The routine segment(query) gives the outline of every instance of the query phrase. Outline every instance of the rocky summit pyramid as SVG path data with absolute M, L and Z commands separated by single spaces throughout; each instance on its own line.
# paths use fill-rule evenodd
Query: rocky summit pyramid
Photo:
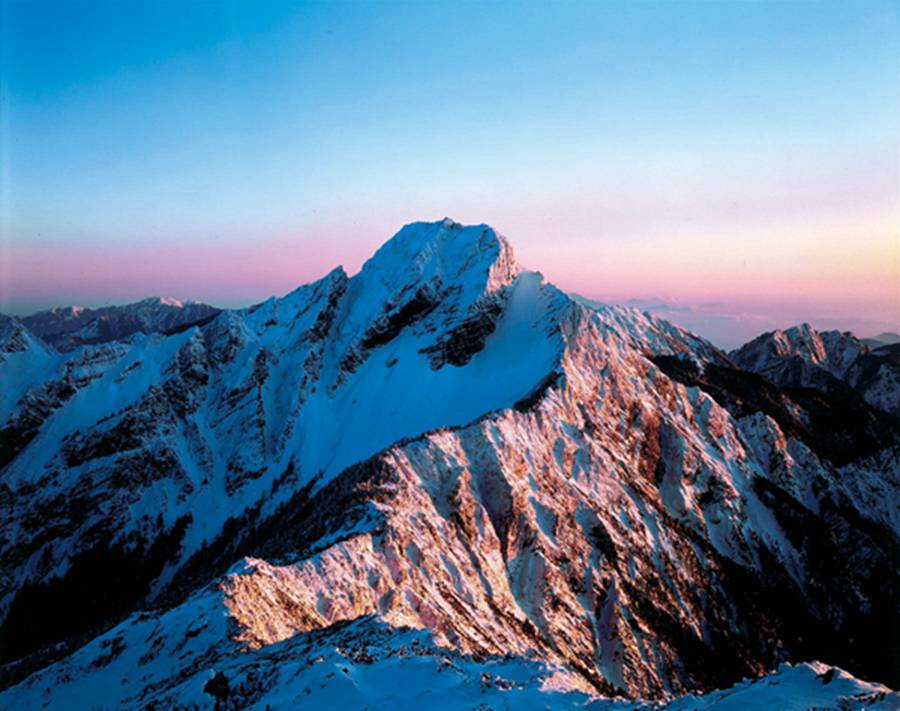
M 597 705 L 631 709 L 639 698 L 689 708 L 732 702 L 898 708 L 897 626 L 900 459 L 897 418 L 859 397 L 847 406 L 846 393 L 786 389 L 685 330 L 633 309 L 586 306 L 519 266 L 507 241 L 487 225 L 466 227 L 445 221 L 406 225 L 351 278 L 340 267 L 319 281 L 247 309 L 212 313 L 163 333 L 135 330 L 121 338 L 58 348 L 15 319 L 0 321 L 0 655 L 3 665 L 0 706 L 11 708 L 223 708 L 345 707 Z M 825 430 L 835 410 L 852 406 L 854 423 L 836 436 Z

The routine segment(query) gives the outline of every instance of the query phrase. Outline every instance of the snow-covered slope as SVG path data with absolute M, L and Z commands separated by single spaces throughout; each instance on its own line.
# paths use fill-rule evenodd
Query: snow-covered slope
M 441 709 L 502 708 L 506 709 L 587 708 L 597 711 L 696 711 L 700 709 L 767 710 L 894 711 L 900 707 L 900 696 L 883 685 L 863 682 L 840 670 L 817 662 L 795 666 L 785 663 L 768 676 L 704 695 L 690 695 L 664 703 L 596 698 L 578 689 L 566 671 L 538 661 L 511 656 L 475 658 L 435 645 L 428 632 L 391 627 L 367 617 L 256 650 L 241 651 L 228 639 L 223 614 L 208 599 L 198 598 L 162 617 L 146 616 L 120 625 L 66 659 L 30 677 L 22 686 L 0 693 L 0 705 L 25 711 L 48 708 L 147 708 L 246 709 L 317 708 L 340 709 Z
M 21 390 L 4 413 L 4 464 L 0 494 L 0 641 L 9 703 L 25 706 L 59 698 L 94 698 L 101 707 L 214 703 L 204 688 L 240 690 L 234 705 L 292 703 L 298 693 L 392 704 L 377 678 L 410 675 L 410 690 L 438 687 L 463 706 L 474 698 L 545 700 L 548 688 L 665 700 L 725 686 L 788 662 L 822 658 L 862 676 L 894 683 L 897 641 L 884 636 L 884 619 L 896 612 L 900 455 L 890 423 L 845 439 L 839 460 L 809 429 L 814 408 L 767 392 L 765 398 L 738 397 L 734 364 L 710 344 L 675 326 L 633 310 L 582 305 L 517 265 L 507 241 L 486 225 L 465 227 L 446 221 L 407 225 L 350 278 L 340 269 L 285 296 L 168 335 L 144 334 L 59 355 L 45 350 L 26 377 L 4 360 L 0 377 Z M 347 671 L 329 675 L 351 648 Z M 406 653 L 415 638 L 427 654 Z
M 206 304 L 191 301 L 185 302 L 169 297 L 152 297 L 132 304 L 94 309 L 76 306 L 59 307 L 39 312 L 20 319 L 30 330 L 46 342 L 62 352 L 68 352 L 81 345 L 104 343 L 125 338 L 135 333 L 165 333 L 203 321 L 215 315 L 220 310 Z
M 0 421 L 4 421 L 9 415 L 16 403 L 23 393 L 23 389 L 34 383 L 43 380 L 58 359 L 51 349 L 49 348 L 17 319 L 0 314 L 0 370 L 3 374 L 3 386 L 0 390 Z

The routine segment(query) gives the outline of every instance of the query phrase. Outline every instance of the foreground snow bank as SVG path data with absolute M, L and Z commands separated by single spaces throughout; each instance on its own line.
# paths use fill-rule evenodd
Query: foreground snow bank
M 583 682 L 574 674 L 534 659 L 514 656 L 477 658 L 436 646 L 428 631 L 395 628 L 369 617 L 304 634 L 253 651 L 221 640 L 228 624 L 214 594 L 206 593 L 161 616 L 145 614 L 134 616 L 70 657 L 35 674 L 21 684 L 0 693 L 0 708 L 32 709 L 51 708 L 105 709 L 126 708 L 254 709 L 311 708 L 346 709 L 518 709 L 577 708 L 598 711 L 685 711 L 697 709 L 841 709 L 900 709 L 900 696 L 881 685 L 860 681 L 844 671 L 818 662 L 795 665 L 785 664 L 768 676 L 704 695 L 680 697 L 667 703 L 608 699 L 583 693 Z
M 681 711 L 715 708 L 719 711 L 735 710 L 746 711 L 778 709 L 782 711 L 805 711 L 809 709 L 900 709 L 900 695 L 879 684 L 870 683 L 859 680 L 843 670 L 817 662 L 794 665 L 784 664 L 774 673 L 753 681 L 746 681 L 728 689 L 715 691 L 701 696 L 688 696 L 680 698 L 665 706 L 666 710 Z

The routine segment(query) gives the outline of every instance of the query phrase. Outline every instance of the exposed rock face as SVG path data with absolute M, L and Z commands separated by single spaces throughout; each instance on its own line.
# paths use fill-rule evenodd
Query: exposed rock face
M 900 464 L 896 420 L 855 398 L 852 427 L 837 439 L 824 431 L 844 409 L 846 392 L 789 390 L 737 367 L 723 352 L 680 328 L 632 310 L 579 304 L 517 265 L 507 242 L 487 226 L 465 227 L 447 221 L 406 226 L 351 279 L 341 270 L 285 296 L 168 336 L 153 335 L 49 358 L 4 416 L 17 437 L 2 471 L 0 638 L 11 698 L 31 700 L 119 669 L 130 681 L 105 699 L 108 704 L 259 702 L 284 682 L 274 665 L 293 662 L 307 675 L 315 645 L 354 629 L 351 658 L 364 659 L 366 634 L 380 650 L 371 663 L 391 658 L 392 638 L 408 628 L 427 631 L 427 655 L 458 668 L 465 653 L 478 663 L 505 655 L 548 663 L 559 689 L 657 699 L 726 686 L 789 662 L 821 658 L 861 676 L 896 685 L 897 636 L 884 635 L 885 621 L 896 615 Z M 142 575 L 84 616 L 72 580 L 103 587 L 102 560 L 130 569 L 143 558 Z M 44 625 L 39 639 L 24 639 L 29 618 L 50 607 L 68 625 Z M 77 647 L 130 611 L 135 614 L 79 651 L 21 682 L 26 673 Z M 19 367 L 15 350 L 0 368 Z

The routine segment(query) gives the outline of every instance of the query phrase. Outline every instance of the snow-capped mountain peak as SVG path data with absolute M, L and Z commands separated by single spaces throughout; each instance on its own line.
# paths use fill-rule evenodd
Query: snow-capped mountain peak
M 176 308 L 184 308 L 186 303 L 173 297 L 167 297 L 161 296 L 159 297 L 155 297 L 145 300 L 155 304 L 156 303 L 164 306 L 168 306 Z M 197 302 L 187 302 L 187 304 L 192 304 Z
M 447 221 L 406 225 L 351 278 L 341 268 L 280 298 L 184 324 L 31 358 L 29 341 L 0 364 L 2 391 L 0 643 L 12 687 L 0 703 L 25 707 L 102 687 L 100 705 L 242 707 L 300 703 L 331 678 L 371 678 L 355 664 L 402 670 L 433 663 L 459 685 L 478 671 L 483 688 L 549 688 L 657 699 L 724 686 L 818 654 L 868 678 L 892 680 L 890 645 L 878 636 L 898 590 L 894 569 L 900 461 L 891 420 L 856 402 L 864 429 L 841 432 L 840 462 L 813 422 L 838 410 L 827 392 L 810 403 L 745 370 L 701 338 L 635 309 L 580 303 L 517 264 L 507 241 L 486 225 L 467 227 Z M 768 339 L 812 356 L 835 349 L 831 336 L 800 329 Z M 53 661 L 97 630 L 107 630 L 68 657 Z M 840 676 L 841 687 L 887 693 Z M 804 684 L 818 684 L 817 671 L 803 672 Z M 522 680 L 497 682 L 490 669 Z M 320 657 L 341 670 L 321 672 Z M 29 335 L 12 321 L 4 330 Z M 155 302 L 147 308 L 189 309 Z
M 370 289 L 374 280 L 394 289 L 435 282 L 478 291 L 484 294 L 492 293 L 510 284 L 520 270 L 508 241 L 487 225 L 465 227 L 446 217 L 438 222 L 417 222 L 406 225 L 380 248 L 364 265 L 358 279 Z

